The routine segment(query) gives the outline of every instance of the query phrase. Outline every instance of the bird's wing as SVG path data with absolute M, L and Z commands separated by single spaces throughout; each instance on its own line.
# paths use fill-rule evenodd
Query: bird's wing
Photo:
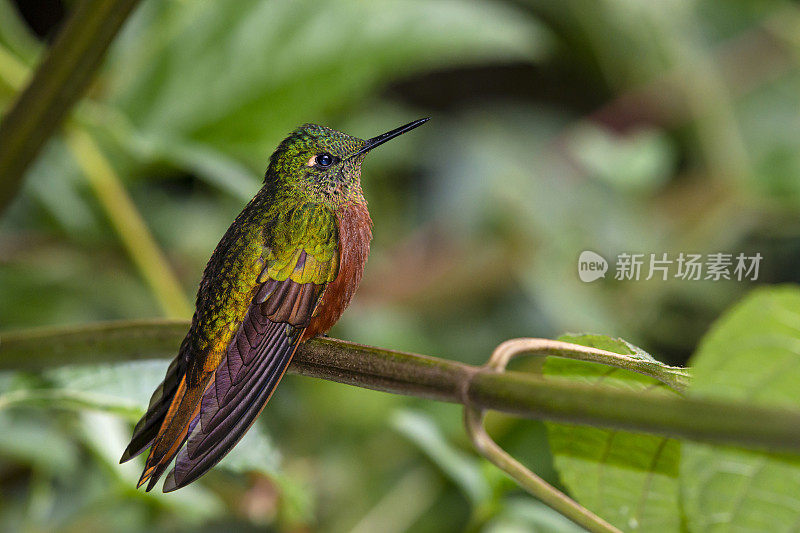
M 287 321 L 272 321 L 265 304 L 253 303 L 234 340 L 229 346 L 226 356 L 216 371 L 214 379 L 201 398 L 199 412 L 188 426 L 186 446 L 178 453 L 175 467 L 165 480 L 164 491 L 168 492 L 189 484 L 207 471 L 226 455 L 250 427 L 267 402 L 286 369 L 298 344 L 304 328 L 290 325 Z M 288 292 L 296 292 L 294 296 L 283 296 L 282 312 L 306 322 L 311 316 L 322 286 L 290 282 L 265 283 L 262 287 L 263 293 L 272 290 L 271 285 Z
M 306 327 L 311 319 L 326 284 L 335 278 L 338 271 L 338 254 L 334 233 L 322 231 L 313 223 L 295 225 L 281 245 L 270 249 L 266 255 L 266 266 L 258 280 L 259 285 L 245 316 L 227 347 L 219 364 L 210 371 L 203 372 L 204 362 L 198 358 L 194 369 L 190 363 L 179 380 L 167 375 L 154 410 L 154 416 L 145 416 L 136 428 L 149 429 L 149 433 L 134 434 L 129 457 L 152 440 L 152 446 L 139 486 L 149 480 L 147 491 L 152 488 L 177 454 L 178 459 L 164 486 L 165 491 L 175 490 L 198 478 L 220 460 L 241 438 L 263 408 L 286 369 Z M 163 398 L 174 381 L 178 381 L 167 408 Z M 164 412 L 157 434 L 152 438 L 153 428 L 160 412 Z M 175 372 L 176 378 L 181 370 L 178 362 Z

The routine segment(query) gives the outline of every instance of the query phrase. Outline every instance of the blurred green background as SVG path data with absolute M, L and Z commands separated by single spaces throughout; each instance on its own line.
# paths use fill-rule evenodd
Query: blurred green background
M 753 281 L 614 281 L 613 268 L 603 280 L 585 284 L 577 277 L 577 257 L 590 249 L 612 261 L 618 253 L 762 253 L 758 284 L 800 280 L 800 8 L 795 2 L 680 0 L 537 1 L 305 0 L 214 2 L 144 0 L 117 38 L 90 90 L 27 173 L 23 191 L 0 219 L 0 330 L 105 320 L 188 315 L 204 263 L 229 224 L 259 186 L 268 156 L 289 130 L 304 122 L 318 122 L 366 138 L 425 115 L 433 118 L 426 126 L 370 155 L 365 164 L 363 184 L 375 224 L 372 254 L 356 300 L 330 335 L 349 340 L 480 364 L 506 338 L 588 331 L 623 337 L 671 364 L 684 363 L 715 316 L 754 286 Z M 290 531 L 574 531 L 574 527 L 530 498 L 473 454 L 461 426 L 461 408 L 288 375 L 254 430 L 222 465 L 191 487 L 168 496 L 134 491 L 139 465 L 116 465 L 134 420 L 166 369 L 166 360 L 96 368 L 65 368 L 42 374 L 0 373 L 0 529 L 11 531 L 96 531 L 272 529 Z M 9 106 L 73 2 L 0 0 L 0 107 Z M 488 424 L 502 446 L 557 484 L 541 424 L 496 416 Z M 31 389 L 78 390 L 95 409 L 61 410 L 13 407 L 12 394 Z

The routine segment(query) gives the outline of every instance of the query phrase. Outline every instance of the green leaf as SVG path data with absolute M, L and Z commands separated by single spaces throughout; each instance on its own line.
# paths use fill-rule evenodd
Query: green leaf
M 606 384 L 611 382 L 620 386 L 628 386 L 631 382 L 683 389 L 689 381 L 687 369 L 665 365 L 640 348 L 622 339 L 596 334 L 565 334 L 559 340 L 599 349 L 627 356 L 630 360 L 629 371 L 617 368 L 610 368 L 605 365 L 565 358 L 548 358 L 546 368 L 548 375 L 568 378 L 593 383 L 600 379 L 604 379 Z M 637 385 L 634 389 L 642 388 Z
M 138 361 L 101 366 L 68 366 L 51 369 L 43 373 L 46 384 L 36 383 L 29 386 L 16 386 L 0 391 L 0 410 L 11 407 L 28 406 L 68 409 L 77 411 L 92 410 L 113 414 L 135 422 L 142 414 L 154 387 L 162 380 L 168 363 L 164 361 Z
M 266 155 L 274 149 L 276 141 L 303 121 L 319 120 L 348 108 L 391 80 L 438 66 L 497 60 L 528 60 L 543 56 L 548 41 L 546 33 L 534 18 L 517 9 L 494 2 L 445 1 L 332 1 L 260 2 L 249 0 L 232 3 L 150 2 L 140 10 L 111 56 L 107 100 L 122 111 L 142 134 L 158 139 L 205 144 L 248 163 L 250 168 L 263 170 Z
M 616 526 L 627 531 L 679 531 L 681 526 L 678 476 L 680 457 L 680 442 L 675 439 L 636 433 L 565 424 L 546 423 L 555 466 L 563 483 L 578 502 Z M 661 388 L 668 394 L 669 389 L 662 383 L 650 377 L 625 370 L 598 364 L 549 356 L 545 363 L 544 371 L 546 376 L 578 380 L 589 383 L 602 383 L 637 390 Z M 642 350 L 622 340 L 600 335 L 564 335 L 559 340 L 632 356 L 669 369 Z
M 79 416 L 82 440 L 98 460 L 105 464 L 106 470 L 116 481 L 116 485 L 125 491 L 136 485 L 141 473 L 143 458 L 121 465 L 118 458 L 130 439 L 130 427 L 117 417 L 102 412 L 84 411 Z M 195 525 L 212 520 L 220 520 L 226 508 L 218 495 L 201 483 L 195 483 L 171 496 L 158 490 L 150 492 L 135 491 L 135 498 L 147 500 L 181 514 L 188 514 L 185 519 Z
M 470 501 L 476 506 L 483 504 L 491 497 L 491 489 L 482 472 L 478 461 L 458 450 L 448 443 L 435 424 L 429 417 L 421 413 L 408 410 L 404 410 L 394 414 L 392 422 L 394 427 L 418 447 L 453 481 Z
M 53 401 L 60 402 L 59 397 L 78 402 L 77 406 L 124 415 L 135 422 L 143 412 L 155 387 L 163 379 L 169 362 L 163 361 L 137 361 L 110 365 L 96 366 L 71 366 L 56 368 L 43 373 L 54 385 L 54 389 L 46 389 L 41 392 L 46 398 L 48 393 L 53 395 Z
M 197 144 L 165 141 L 158 144 L 161 157 L 181 168 L 189 170 L 209 183 L 244 201 L 249 201 L 258 190 L 261 184 L 258 174 L 252 172 L 237 161 L 214 149 L 206 144 Z
M 143 413 L 140 409 L 126 401 L 110 396 L 66 389 L 37 388 L 18 390 L 0 395 L 0 409 L 23 406 L 69 409 L 77 411 L 92 410 L 107 412 L 135 421 Z
M 743 401 L 772 406 L 799 406 L 800 401 L 800 291 L 796 286 L 757 289 L 722 317 L 704 339 L 694 358 L 695 377 L 688 393 L 696 396 Z M 681 466 L 681 487 L 689 528 L 696 531 L 729 531 L 734 528 L 738 531 L 795 531 L 800 520 L 800 464 L 799 458 L 686 442 L 683 446 L 683 460 Z

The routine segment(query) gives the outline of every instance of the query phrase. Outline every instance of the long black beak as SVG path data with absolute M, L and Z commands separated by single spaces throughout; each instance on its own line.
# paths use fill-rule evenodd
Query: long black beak
M 371 150 L 376 147 L 427 122 L 430 117 L 419 119 L 390 131 L 367 140 L 365 146 L 351 157 L 356 157 Z

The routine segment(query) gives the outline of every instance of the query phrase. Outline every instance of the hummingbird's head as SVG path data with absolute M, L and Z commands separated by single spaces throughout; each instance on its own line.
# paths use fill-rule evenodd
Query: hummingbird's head
M 429 119 L 425 118 L 413 122 L 367 140 L 360 139 L 326 127 L 314 124 L 303 124 L 283 140 L 271 157 L 265 180 L 276 180 L 292 187 L 314 202 L 330 204 L 337 207 L 343 204 L 360 202 L 364 201 L 360 186 L 361 166 L 367 152 L 389 140 L 415 128 Z

